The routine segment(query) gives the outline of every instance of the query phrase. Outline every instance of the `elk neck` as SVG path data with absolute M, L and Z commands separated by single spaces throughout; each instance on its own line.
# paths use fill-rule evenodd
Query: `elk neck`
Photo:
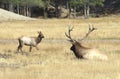
M 35 40 L 37 44 L 41 42 L 42 38 L 41 38 L 38 36 Z
M 82 43 L 78 42 L 74 42 L 76 43 L 74 45 L 79 47 L 80 50 L 80 48 L 83 49 L 90 49 L 90 48 L 83 46 Z
M 83 49 L 81 44 L 79 42 L 75 42 L 70 49 L 73 51 L 76 57 L 81 59 L 82 58 L 83 58 L 82 54 L 80 52 L 81 49 Z

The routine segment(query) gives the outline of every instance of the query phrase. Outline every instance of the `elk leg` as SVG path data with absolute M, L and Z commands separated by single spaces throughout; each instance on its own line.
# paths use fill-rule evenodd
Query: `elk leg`
M 22 53 L 23 55 L 23 53 L 22 49 L 23 45 L 20 45 L 19 48 Z
M 17 51 L 16 53 L 20 52 L 19 51 L 19 46 L 18 44 Z
M 18 53 L 20 49 L 21 52 L 23 52 L 22 49 L 23 46 L 20 42 L 17 49 L 17 51 Z
M 22 53 L 23 55 L 22 47 L 24 46 L 20 45 L 19 45 L 17 49 L 17 52 L 15 53 L 19 52 L 19 49 Z
M 32 49 L 32 46 L 30 46 L 29 51 L 30 53 Z
M 20 49 L 23 55 L 23 53 L 22 48 L 20 48 Z

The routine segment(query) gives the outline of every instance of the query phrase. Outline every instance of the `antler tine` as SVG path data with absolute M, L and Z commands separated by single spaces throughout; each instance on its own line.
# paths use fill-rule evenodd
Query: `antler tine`
M 71 36 L 70 32 L 73 31 L 74 25 L 71 29 L 69 25 L 69 31 L 68 29 L 69 33 L 68 31 L 70 38 Z
M 66 36 L 70 39 L 72 39 L 71 36 L 70 32 L 73 31 L 73 26 L 71 29 L 69 25 L 68 30 L 68 36 L 66 32 L 65 33 Z
M 66 38 L 67 36 L 70 40 L 68 41 L 73 42 L 76 40 L 72 39 L 71 35 L 71 31 L 73 31 L 74 25 L 71 29 L 69 25 L 68 30 L 68 35 L 65 31 Z
M 93 23 L 92 26 L 89 24 L 89 29 L 91 32 L 95 30 L 97 30 L 97 28 L 94 28 Z
M 93 31 L 98 29 L 96 28 L 94 28 L 92 23 L 92 27 L 89 23 L 89 29 L 85 36 L 79 41 L 81 41 L 88 37 L 88 35 Z

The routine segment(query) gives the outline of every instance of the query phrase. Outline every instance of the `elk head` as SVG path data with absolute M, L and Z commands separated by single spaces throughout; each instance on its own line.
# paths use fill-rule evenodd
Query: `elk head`
M 83 46 L 81 43 L 82 42 L 79 42 L 71 37 L 71 31 L 73 30 L 73 26 L 71 29 L 69 26 L 68 33 L 69 34 L 65 33 L 66 37 L 69 39 L 68 42 L 69 40 L 72 45 L 70 49 L 70 51 L 71 49 L 77 58 L 91 59 L 95 57 L 102 58 L 101 56 L 104 56 L 103 55 L 99 53 L 99 51 L 93 48 Z M 98 28 L 94 28 L 92 24 L 92 26 L 90 25 L 89 24 L 89 29 L 85 36 L 81 39 L 78 41 L 81 41 L 87 38 L 91 32 L 92 32 Z M 105 57 L 103 57 L 103 59 L 107 59 L 106 55 Z
M 40 38 L 44 38 L 44 36 L 42 32 L 40 31 L 38 31 L 38 35 L 39 33 L 38 37 Z

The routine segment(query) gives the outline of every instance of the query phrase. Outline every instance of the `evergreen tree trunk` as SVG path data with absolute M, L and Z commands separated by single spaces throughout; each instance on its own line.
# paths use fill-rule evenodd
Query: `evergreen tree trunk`
M 29 17 L 31 17 L 31 7 L 29 7 Z
M 44 18 L 47 18 L 47 14 L 45 8 L 44 9 Z
M 76 7 L 74 5 L 74 11 L 73 9 L 74 13 L 74 18 L 76 18 Z
M 67 6 L 68 14 L 68 18 L 70 18 L 70 8 L 68 0 L 67 2 Z
M 13 7 L 13 6 L 12 2 L 9 2 L 9 11 L 14 12 Z
M 90 8 L 89 3 L 90 3 L 89 0 L 86 0 L 85 4 L 84 2 L 84 13 L 85 19 L 88 19 L 89 17 Z
M 26 8 L 26 16 L 29 16 L 29 8 L 27 3 Z
M 84 17 L 87 18 L 87 12 L 86 9 L 87 11 L 86 3 L 84 3 Z
M 20 12 L 19 8 L 20 8 L 18 3 L 17 5 L 17 13 L 20 14 Z
M 44 12 L 44 18 L 47 18 L 47 14 L 46 9 L 48 5 L 46 1 L 46 0 L 44 2 L 44 8 L 43 6 Z
M 90 10 L 89 5 L 88 3 L 86 10 L 87 8 L 86 12 L 87 10 L 86 14 L 87 12 L 87 18 L 89 18 L 89 14 Z
M 24 9 L 23 12 L 24 16 L 26 16 L 26 6 L 24 6 L 23 9 Z

